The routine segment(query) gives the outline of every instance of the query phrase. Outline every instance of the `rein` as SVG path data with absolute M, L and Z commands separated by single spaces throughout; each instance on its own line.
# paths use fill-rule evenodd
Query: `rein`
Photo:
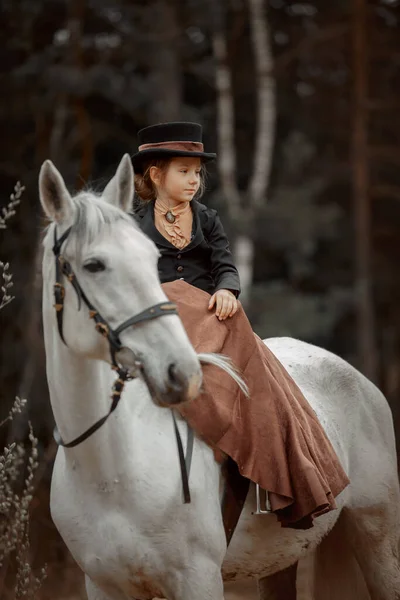
M 55 259 L 56 280 L 54 286 L 55 308 L 59 334 L 62 341 L 66 345 L 63 333 L 63 318 L 65 291 L 63 283 L 64 275 L 72 285 L 78 297 L 78 311 L 81 307 L 81 300 L 88 307 L 90 318 L 94 320 L 96 330 L 108 340 L 112 364 L 111 368 L 117 372 L 118 376 L 112 388 L 111 404 L 108 413 L 97 421 L 80 435 L 69 442 L 64 442 L 56 427 L 54 431 L 54 438 L 57 444 L 65 448 L 75 447 L 85 441 L 103 425 L 118 406 L 126 382 L 139 377 L 144 365 L 137 357 L 135 361 L 135 370 L 131 372 L 118 364 L 115 354 L 123 348 L 119 335 L 129 327 L 167 315 L 178 314 L 176 304 L 169 302 L 163 302 L 152 306 L 125 321 L 114 330 L 90 302 L 82 289 L 70 264 L 61 253 L 61 248 L 71 231 L 70 226 L 58 240 L 55 226 L 53 252 Z M 186 457 L 184 452 L 181 438 L 173 411 L 172 412 L 174 428 L 177 441 L 178 451 L 182 480 L 184 503 L 190 503 L 189 477 L 193 448 L 194 435 L 192 429 L 188 426 Z

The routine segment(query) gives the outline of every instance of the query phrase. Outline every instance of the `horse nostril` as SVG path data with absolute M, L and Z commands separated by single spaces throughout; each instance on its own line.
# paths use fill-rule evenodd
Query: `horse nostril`
M 165 395 L 165 404 L 170 405 L 180 404 L 180 403 L 189 401 L 195 398 L 199 395 L 202 381 L 202 371 L 196 372 L 189 376 L 179 363 L 171 363 L 166 370 L 166 385 L 164 393 Z
M 169 382 L 172 387 L 176 390 L 182 390 L 184 386 L 184 383 L 181 376 L 178 370 L 176 363 L 171 363 L 168 368 L 167 373 L 168 371 Z

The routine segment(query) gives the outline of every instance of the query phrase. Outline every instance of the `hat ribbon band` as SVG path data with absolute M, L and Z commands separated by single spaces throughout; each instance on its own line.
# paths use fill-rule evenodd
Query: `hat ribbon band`
M 170 142 L 165 142 L 151 143 L 140 145 L 138 149 L 140 152 L 145 150 L 152 149 L 165 149 L 181 151 L 198 152 L 204 152 L 204 146 L 201 142 L 179 141 Z

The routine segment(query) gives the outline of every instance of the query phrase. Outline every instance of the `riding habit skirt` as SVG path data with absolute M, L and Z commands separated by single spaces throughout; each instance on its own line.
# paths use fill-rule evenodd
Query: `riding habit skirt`
M 234 317 L 220 322 L 213 311 L 208 310 L 209 294 L 180 280 L 162 285 L 170 301 L 175 302 L 189 338 L 196 351 L 220 353 L 230 358 L 249 387 L 250 397 L 246 397 L 229 375 L 214 366 L 206 365 L 203 369 L 204 378 L 203 391 L 195 400 L 179 406 L 178 410 L 200 438 L 213 448 L 218 456 L 221 452 L 231 457 L 237 464 L 241 474 L 269 492 L 269 498 L 272 510 L 284 527 L 307 529 L 313 526 L 313 518 L 336 508 L 335 498 L 350 482 L 333 448 L 315 414 L 297 385 L 275 356 L 253 331 L 241 305 Z

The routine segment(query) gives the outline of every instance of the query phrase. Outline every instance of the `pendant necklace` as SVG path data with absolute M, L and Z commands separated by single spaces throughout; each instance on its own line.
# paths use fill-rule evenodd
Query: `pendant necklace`
M 175 215 L 170 211 L 172 210 L 168 210 L 165 215 L 166 220 L 170 223 L 174 223 L 176 219 Z

